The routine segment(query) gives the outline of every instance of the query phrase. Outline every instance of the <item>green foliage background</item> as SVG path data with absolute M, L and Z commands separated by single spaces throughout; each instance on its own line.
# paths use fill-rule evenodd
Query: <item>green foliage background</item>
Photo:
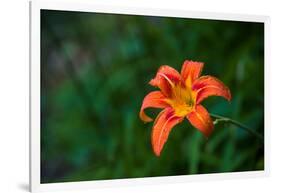
M 167 64 L 179 70 L 184 60 L 189 59 L 206 63 L 202 74 L 209 74 L 217 77 L 230 87 L 233 97 L 230 103 L 219 97 L 210 97 L 202 103 L 210 112 L 233 118 L 247 125 L 261 134 L 264 132 L 264 25 L 259 23 L 156 17 L 54 11 L 42 10 L 41 15 L 41 183 L 125 178 L 195 174 L 260 170 L 264 170 L 264 153 L 263 146 L 255 137 L 232 125 L 222 124 L 216 125 L 213 133 L 208 140 L 186 120 L 174 128 L 159 158 L 153 154 L 150 142 L 152 123 L 144 124 L 138 117 L 139 110 L 145 95 L 155 89 L 148 85 L 149 80 L 153 78 L 160 65 Z M 160 110 L 148 110 L 149 114 L 155 117 Z

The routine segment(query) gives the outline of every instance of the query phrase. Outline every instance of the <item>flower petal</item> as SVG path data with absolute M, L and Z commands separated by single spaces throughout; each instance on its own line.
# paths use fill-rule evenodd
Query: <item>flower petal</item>
M 190 81 L 190 83 L 191 83 L 200 76 L 202 70 L 204 65 L 202 62 L 199 62 L 186 60 L 183 65 L 181 71 L 181 75 L 184 81 L 187 83 L 186 81 Z
M 151 138 L 151 142 L 152 144 L 153 150 L 156 156 L 160 156 L 161 150 L 162 152 L 163 147 L 167 140 L 170 132 L 172 128 L 183 120 L 183 117 L 179 117 L 175 116 L 174 112 L 172 108 L 169 107 L 161 111 L 159 115 L 155 121 L 155 123 L 153 127 Z
M 195 111 L 192 112 L 187 115 L 187 118 L 193 126 L 203 133 L 206 137 L 209 137 L 213 130 L 213 122 L 207 110 L 201 105 L 197 105 L 195 108 Z
M 152 121 L 152 118 L 151 118 L 145 114 L 144 110 L 147 108 L 151 107 L 156 108 L 164 108 L 170 106 L 165 102 L 165 98 L 167 98 L 160 92 L 162 91 L 153 91 L 146 95 L 143 101 L 139 115 L 141 120 L 145 121 L 143 122 L 148 122 Z
M 148 83 L 153 86 L 159 87 L 165 96 L 170 96 L 171 92 L 171 87 L 176 84 L 183 80 L 182 79 L 178 71 L 171 67 L 166 65 L 164 65 L 160 67 L 155 77 Z
M 197 104 L 198 104 L 204 100 L 206 98 L 210 96 L 219 96 L 223 97 L 229 101 L 230 99 L 231 101 L 231 95 L 230 91 L 228 87 L 224 85 L 225 84 L 216 78 L 211 76 L 202 76 L 194 82 L 192 86 L 192 89 L 197 92 L 196 103 Z

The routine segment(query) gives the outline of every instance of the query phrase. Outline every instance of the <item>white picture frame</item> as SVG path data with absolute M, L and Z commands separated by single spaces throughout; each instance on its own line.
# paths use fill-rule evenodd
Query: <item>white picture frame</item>
M 268 80 L 270 64 L 269 63 L 269 31 L 270 19 L 266 16 L 217 13 L 197 12 L 182 10 L 171 10 L 144 8 L 108 6 L 95 4 L 93 3 L 88 4 L 77 2 L 32 1 L 30 4 L 30 188 L 31 192 L 37 192 L 59 190 L 88 189 L 90 188 L 111 187 L 141 185 L 164 183 L 176 183 L 181 182 L 215 180 L 244 178 L 268 176 L 270 168 L 269 163 L 269 134 L 270 125 L 268 116 L 269 112 L 268 95 L 269 84 Z M 265 133 L 264 137 L 265 143 L 265 167 L 264 171 L 236 172 L 232 173 L 205 174 L 195 175 L 189 175 L 169 177 L 153 177 L 133 179 L 101 180 L 97 181 L 75 182 L 59 183 L 41 184 L 40 181 L 40 9 L 72 11 L 102 13 L 112 13 L 134 15 L 163 16 L 174 17 L 220 20 L 244 21 L 251 22 L 260 22 L 264 23 L 265 33 L 265 48 L 265 62 L 264 60 L 265 68 L 264 74 L 265 84 Z

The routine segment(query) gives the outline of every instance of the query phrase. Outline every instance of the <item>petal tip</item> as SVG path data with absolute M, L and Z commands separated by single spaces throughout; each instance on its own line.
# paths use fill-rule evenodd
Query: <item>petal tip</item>
M 205 131 L 206 132 L 202 131 L 201 131 L 206 139 L 208 140 L 211 135 L 213 131 L 214 126 L 212 125 L 214 124 L 209 124 L 208 128 L 209 127 L 210 128 Z
M 160 157 L 161 151 L 158 151 L 154 150 L 154 154 L 158 157 Z
M 148 116 L 147 116 L 142 110 L 139 114 L 140 119 L 145 123 L 147 123 L 153 121 L 153 119 Z
M 152 137 L 151 145 L 152 143 L 153 154 L 154 152 L 155 156 L 160 157 L 163 146 L 161 148 L 161 146 L 156 144 L 154 139 Z
M 213 127 L 210 127 L 210 131 L 207 133 L 203 133 L 206 139 L 208 140 L 211 135 L 213 131 Z
M 232 98 L 232 96 L 230 90 L 228 88 L 228 96 L 227 100 L 230 102 Z
M 155 79 L 151 79 L 148 83 L 149 84 L 152 86 L 156 86 L 156 84 Z

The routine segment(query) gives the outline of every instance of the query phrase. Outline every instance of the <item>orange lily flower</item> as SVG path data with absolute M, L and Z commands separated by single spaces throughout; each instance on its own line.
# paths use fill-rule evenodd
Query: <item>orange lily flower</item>
M 209 96 L 219 96 L 223 97 L 229 101 L 231 100 L 231 94 L 229 88 L 216 78 L 211 76 L 200 76 L 204 64 L 201 62 L 190 61 L 186 60 L 183 65 L 180 73 L 172 67 L 165 65 L 160 67 L 156 75 L 149 83 L 151 85 L 159 88 L 160 90 L 151 92 L 144 98 L 139 115 L 144 122 L 150 122 L 154 120 L 144 113 L 145 108 L 164 108 L 158 115 L 154 123 L 152 131 L 151 140 L 153 150 L 156 156 L 160 156 L 160 154 L 172 128 L 177 124 L 181 122 L 186 118 L 188 119 L 190 123 L 207 137 L 212 133 L 214 125 L 212 120 L 208 112 L 200 103 Z

